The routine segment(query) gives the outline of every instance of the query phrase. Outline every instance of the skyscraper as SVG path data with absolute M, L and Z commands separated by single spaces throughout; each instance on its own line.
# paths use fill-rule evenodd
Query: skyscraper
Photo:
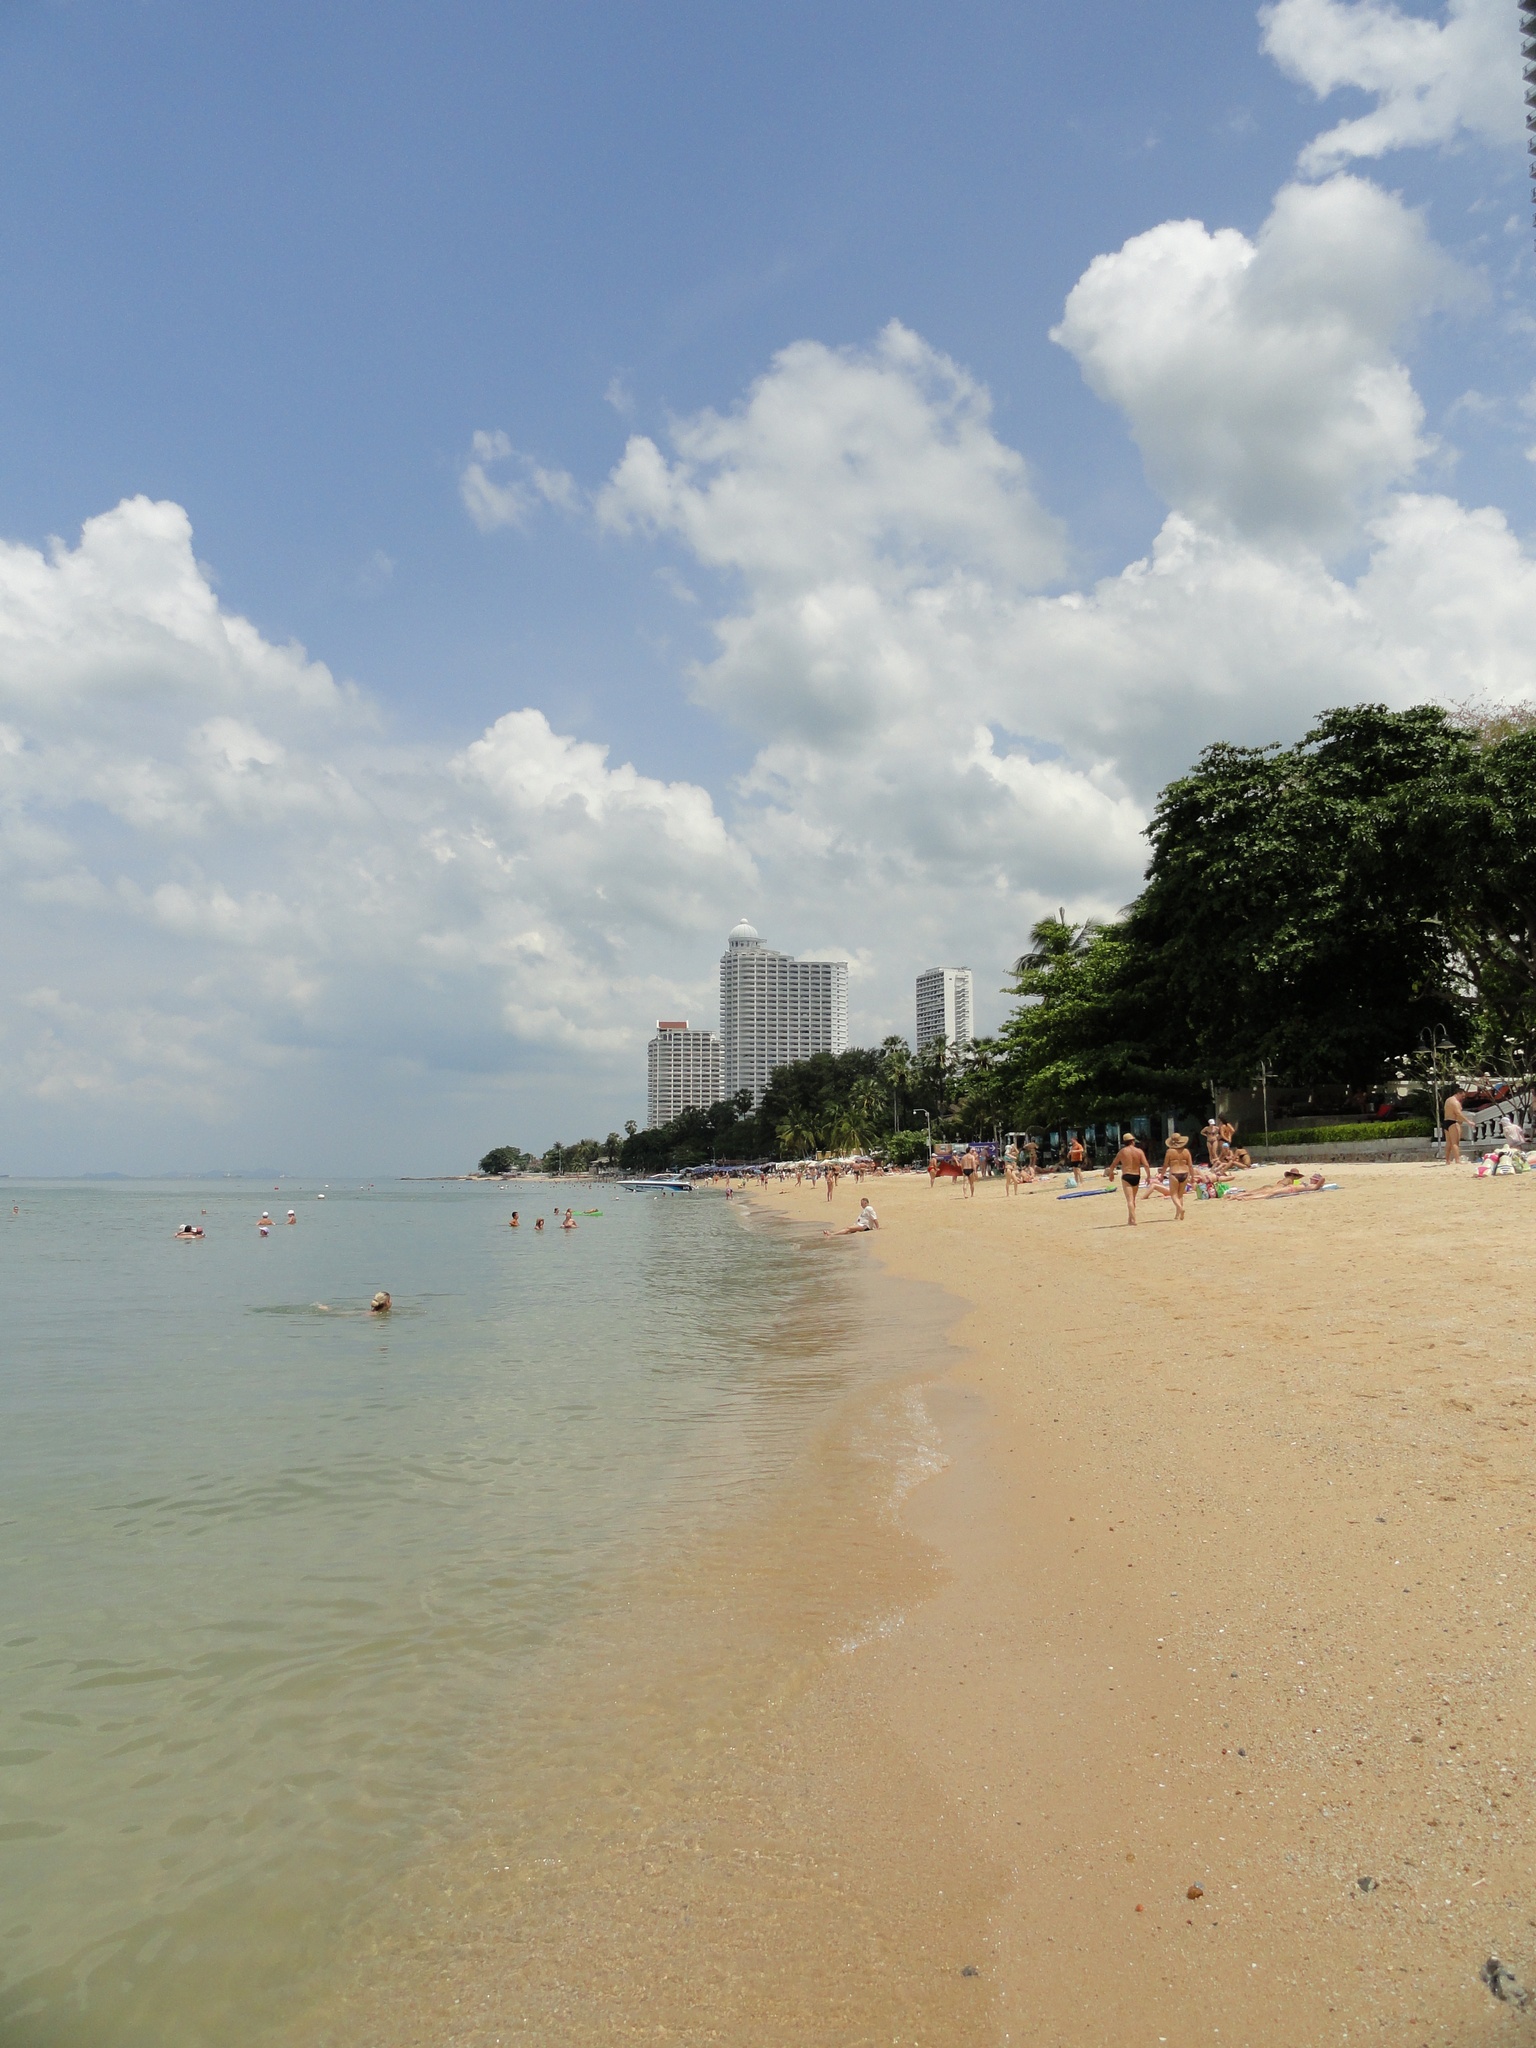
M 763 946 L 756 930 L 744 920 L 731 931 L 720 965 L 721 1015 L 725 1095 L 751 1089 L 754 1109 L 760 1101 L 774 1067 L 803 1060 L 818 1052 L 842 1053 L 848 1046 L 848 967 L 840 960 L 799 960 Z
M 963 1049 L 973 1041 L 973 975 L 969 968 L 941 968 L 923 972 L 916 979 L 916 1044 L 919 1051 L 936 1040 L 943 1039 L 955 1050 Z
M 689 1028 L 686 1020 L 657 1022 L 657 1034 L 648 1044 L 648 1079 L 647 1128 L 655 1128 L 670 1122 L 687 1108 L 708 1108 L 723 1098 L 721 1040 L 712 1032 Z

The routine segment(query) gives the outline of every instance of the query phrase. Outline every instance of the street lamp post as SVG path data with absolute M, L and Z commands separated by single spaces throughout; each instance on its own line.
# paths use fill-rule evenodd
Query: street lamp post
M 927 1126 L 927 1145 L 930 1162 L 932 1158 L 933 1148 L 931 1130 L 931 1114 L 925 1110 L 921 1109 L 917 1112 L 923 1117 Z
M 1438 1024 L 1430 1030 L 1421 1034 L 1421 1045 L 1429 1052 L 1435 1108 L 1435 1135 L 1440 1136 L 1442 1130 L 1440 1056 L 1441 1052 L 1453 1049 L 1443 1024 Z
M 1263 1102 L 1263 1116 L 1266 1150 L 1269 1145 L 1269 1125 L 1267 1099 L 1267 1082 L 1271 1076 L 1266 1061 L 1261 1060 L 1259 1072 Z

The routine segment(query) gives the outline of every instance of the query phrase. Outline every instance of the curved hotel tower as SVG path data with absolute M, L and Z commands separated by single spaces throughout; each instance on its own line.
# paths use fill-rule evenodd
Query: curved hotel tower
M 759 1104 L 774 1067 L 806 1059 L 818 1052 L 842 1053 L 848 1046 L 848 966 L 844 960 L 800 960 L 763 946 L 756 930 L 743 919 L 729 934 L 727 950 L 720 962 L 721 1020 L 725 1096 L 750 1088 L 754 1110 Z

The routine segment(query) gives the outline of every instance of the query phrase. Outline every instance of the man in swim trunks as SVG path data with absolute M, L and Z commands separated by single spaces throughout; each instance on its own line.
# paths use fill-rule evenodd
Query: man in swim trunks
M 1119 1174 L 1128 1209 L 1127 1222 L 1133 1226 L 1137 1223 L 1137 1200 L 1143 1175 L 1150 1175 L 1150 1162 L 1132 1135 L 1124 1141 L 1108 1168 L 1108 1178 Z
M 1069 1173 L 1074 1186 L 1080 1186 L 1082 1182 L 1082 1170 L 1085 1159 L 1085 1149 L 1080 1138 L 1074 1135 L 1070 1142 L 1068 1150 Z
M 1184 1220 L 1184 1196 L 1193 1176 L 1193 1162 L 1188 1140 L 1176 1130 L 1168 1134 L 1165 1149 L 1165 1165 L 1168 1193 L 1173 1203 L 1176 1220 Z
M 1203 1125 L 1201 1134 L 1207 1147 L 1209 1164 L 1213 1169 L 1218 1163 L 1218 1157 L 1221 1140 L 1220 1126 L 1214 1116 Z

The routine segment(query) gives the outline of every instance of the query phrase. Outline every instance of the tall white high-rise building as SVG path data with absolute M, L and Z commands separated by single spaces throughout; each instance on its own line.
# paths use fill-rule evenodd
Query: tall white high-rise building
M 942 1038 L 954 1049 L 963 1049 L 973 1041 L 973 975 L 969 968 L 939 968 L 921 973 L 916 979 L 916 1045 L 919 1050 Z
M 731 931 L 720 965 L 721 1015 L 725 1095 L 751 1089 L 754 1109 L 760 1102 L 773 1068 L 806 1059 L 818 1052 L 842 1053 L 848 1046 L 848 966 L 844 960 L 799 960 L 764 946 L 754 928 L 744 920 Z
M 663 1126 L 689 1108 L 709 1108 L 724 1096 L 721 1040 L 714 1032 L 690 1028 L 685 1020 L 658 1020 L 656 1036 L 648 1044 L 648 1079 L 647 1128 Z

